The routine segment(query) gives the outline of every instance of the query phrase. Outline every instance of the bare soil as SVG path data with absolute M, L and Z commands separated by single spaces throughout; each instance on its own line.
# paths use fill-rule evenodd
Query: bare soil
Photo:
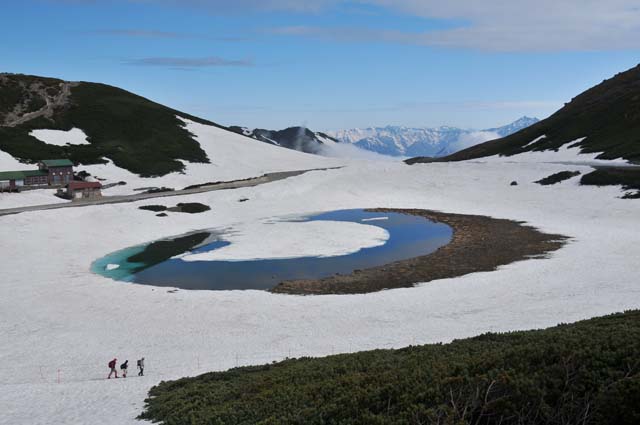
M 283 281 L 273 288 L 270 292 L 304 295 L 369 293 L 392 288 L 412 287 L 417 283 L 465 275 L 470 273 L 495 270 L 500 266 L 529 258 L 543 258 L 564 245 L 568 238 L 562 235 L 544 233 L 530 226 L 524 225 L 520 222 L 483 216 L 444 213 L 430 210 L 404 209 L 372 209 L 373 212 L 393 212 L 416 215 L 451 226 L 454 232 L 451 242 L 428 255 L 400 261 L 373 268 L 355 271 L 347 275 L 336 275 L 322 279 Z

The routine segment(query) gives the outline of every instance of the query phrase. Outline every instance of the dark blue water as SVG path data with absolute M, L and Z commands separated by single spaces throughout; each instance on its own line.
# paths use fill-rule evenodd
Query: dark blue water
M 390 236 L 385 244 L 377 247 L 362 249 L 352 254 L 330 257 L 308 257 L 238 261 L 186 261 L 170 258 L 185 252 L 207 252 L 229 244 L 224 238 L 224 234 L 209 231 L 197 232 L 119 251 L 96 261 L 91 268 L 94 272 L 118 280 L 130 281 L 147 285 L 176 287 L 186 289 L 228 290 L 235 289 L 270 289 L 282 281 L 297 279 L 316 279 L 336 274 L 349 274 L 358 269 L 364 269 L 431 253 L 451 240 L 452 230 L 449 226 L 412 215 L 397 213 L 376 213 L 356 209 L 329 212 L 289 221 L 346 221 L 376 226 L 386 229 Z M 118 264 L 119 268 L 106 271 L 106 264 Z M 386 217 L 383 221 L 368 219 Z

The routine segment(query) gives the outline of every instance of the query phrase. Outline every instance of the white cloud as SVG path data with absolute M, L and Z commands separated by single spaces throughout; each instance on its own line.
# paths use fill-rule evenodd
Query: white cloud
M 640 49 L 640 5 L 637 0 L 540 0 L 533 2 L 526 0 L 453 0 L 444 2 L 432 0 L 363 0 L 359 2 L 373 4 L 409 14 L 426 18 L 463 21 L 466 25 L 450 29 L 412 33 L 382 29 L 332 28 L 299 27 L 287 29 L 289 33 L 349 41 L 378 41 L 429 46 L 465 48 L 498 51 L 540 51 Z
M 452 28 L 442 30 L 407 32 L 382 28 L 366 29 L 349 27 L 345 28 L 292 27 L 276 29 L 280 34 L 319 37 L 340 41 L 375 42 L 387 42 L 451 48 L 465 48 L 496 51 L 546 51 L 627 50 L 640 49 L 640 3 L 636 0 L 539 0 L 535 2 L 527 0 L 305 0 L 127 0 L 56 0 L 65 2 L 84 3 L 109 3 L 128 2 L 185 8 L 198 8 L 214 14 L 283 11 L 302 13 L 317 13 L 329 11 L 339 5 L 345 10 L 350 6 L 377 6 L 396 12 L 431 19 L 448 20 L 465 23 Z

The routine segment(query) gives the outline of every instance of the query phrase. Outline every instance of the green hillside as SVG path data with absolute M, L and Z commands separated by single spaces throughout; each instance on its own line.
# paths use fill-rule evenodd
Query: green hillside
M 577 96 L 550 117 L 541 121 L 510 136 L 480 144 L 436 160 L 429 158 L 411 158 L 407 163 L 414 163 L 440 161 L 460 161 L 499 154 L 508 156 L 528 151 L 539 151 L 556 149 L 565 144 L 584 137 L 582 141 L 573 143 L 587 153 L 602 153 L 596 158 L 603 159 L 623 158 L 640 164 L 640 64 L 609 79 Z M 529 144 L 540 136 L 546 136 L 535 143 Z
M 183 170 L 184 166 L 179 160 L 195 162 L 210 162 L 205 153 L 176 116 L 211 125 L 215 124 L 172 109 L 118 88 L 102 84 L 81 82 L 75 83 L 49 78 L 12 74 L 0 74 L 0 150 L 5 151 L 23 162 L 32 163 L 44 158 L 69 158 L 77 164 L 103 163 L 108 158 L 118 166 L 144 176 L 155 176 Z M 90 145 L 70 146 L 56 146 L 48 145 L 29 135 L 30 131 L 36 129 L 70 130 L 75 127 L 81 129 L 88 137 Z
M 483 335 L 446 344 L 427 345 L 394 350 L 380 350 L 318 358 L 294 359 L 263 366 L 245 367 L 162 383 L 151 389 L 142 418 L 162 422 L 167 425 L 196 424 L 447 424 L 503 425 L 552 424 L 593 424 L 628 425 L 640 423 L 640 311 L 632 311 L 542 330 Z

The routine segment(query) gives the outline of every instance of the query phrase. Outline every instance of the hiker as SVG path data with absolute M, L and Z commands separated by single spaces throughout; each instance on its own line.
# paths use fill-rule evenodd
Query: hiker
M 108 379 L 110 379 L 112 374 L 115 374 L 115 378 L 118 378 L 116 367 L 117 361 L 117 359 L 115 358 L 109 362 L 108 365 L 110 372 L 108 376 Z
M 137 360 L 137 366 L 139 370 L 138 376 L 144 376 L 144 357 L 140 358 L 142 359 Z
M 126 378 L 127 374 L 128 364 L 128 360 L 125 361 L 125 362 L 120 365 L 121 371 L 122 369 L 122 374 L 123 378 Z

